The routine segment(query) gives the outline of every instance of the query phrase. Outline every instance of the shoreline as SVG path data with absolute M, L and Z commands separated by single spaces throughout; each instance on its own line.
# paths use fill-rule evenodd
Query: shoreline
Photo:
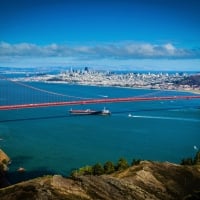
M 96 84 L 78 83 L 79 82 L 73 83 L 62 81 L 24 81 L 27 82 L 32 82 L 47 83 L 60 84 L 77 85 L 84 86 L 101 87 L 113 87 L 117 88 L 132 89 L 139 90 L 143 90 L 147 89 L 145 90 L 158 91 L 167 91 L 182 92 L 195 94 L 199 94 L 200 96 L 200 90 L 196 90 L 188 89 L 190 90 L 186 89 L 187 90 L 181 89 L 166 89 L 158 88 L 142 87 L 143 86 L 139 87 L 123 86 L 109 85 L 100 84 Z
M 154 91 L 152 90 L 159 91 L 171 91 L 184 92 L 199 95 L 200 93 L 200 86 L 198 81 L 193 81 L 194 78 L 190 79 L 191 76 L 187 74 L 183 74 L 177 73 L 173 74 L 163 73 L 136 73 L 118 74 L 107 72 L 87 71 L 81 70 L 83 71 L 68 71 L 53 75 L 51 74 L 27 77 L 14 78 L 10 81 L 30 82 L 37 82 L 53 84 L 59 84 L 82 85 L 86 86 L 107 87 L 127 88 L 132 89 L 144 89 Z M 195 78 L 199 81 L 200 76 Z

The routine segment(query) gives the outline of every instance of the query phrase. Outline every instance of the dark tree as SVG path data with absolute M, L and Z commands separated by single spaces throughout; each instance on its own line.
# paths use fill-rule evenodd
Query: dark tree
M 185 158 L 183 159 L 182 159 L 180 164 L 183 165 L 193 165 L 193 159 L 191 158 Z
M 200 152 L 199 150 L 196 154 L 195 158 L 194 159 L 194 164 L 199 165 L 200 165 Z
M 140 159 L 133 159 L 131 165 L 131 166 L 135 165 L 139 165 L 141 161 Z
M 115 171 L 115 167 L 113 163 L 114 162 L 108 161 L 104 164 L 104 173 L 106 174 L 110 174 L 114 172 Z
M 123 170 L 128 168 L 129 166 L 129 165 L 125 158 L 120 158 L 117 164 L 116 169 L 119 170 Z
M 104 169 L 100 163 L 97 163 L 92 167 L 93 171 L 93 175 L 102 175 L 104 173 Z

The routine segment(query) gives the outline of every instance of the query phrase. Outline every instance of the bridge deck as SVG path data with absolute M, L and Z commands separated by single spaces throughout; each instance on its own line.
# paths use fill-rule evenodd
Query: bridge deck
M 161 97 L 134 97 L 118 98 L 114 98 L 96 99 L 92 99 L 84 100 L 72 101 L 56 102 L 40 103 L 26 104 L 12 105 L 8 105 L 0 106 L 0 110 L 10 110 L 16 109 L 35 108 L 40 107 L 59 106 L 63 106 L 76 105 L 93 104 L 108 103 L 127 102 L 146 101 L 150 101 L 169 100 L 188 99 L 200 99 L 200 96 L 163 96 Z

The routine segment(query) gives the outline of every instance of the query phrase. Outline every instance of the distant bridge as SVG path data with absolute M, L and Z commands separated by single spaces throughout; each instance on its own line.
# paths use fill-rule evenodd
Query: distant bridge
M 14 105 L 4 105 L 0 106 L 0 110 L 12 110 L 17 109 L 36 108 L 43 107 L 58 106 L 62 106 L 79 105 L 94 104 L 109 103 L 128 102 L 148 101 L 152 101 L 169 100 L 181 100 L 181 99 L 185 100 L 196 99 L 200 99 L 200 96 L 163 96 L 159 97 L 134 97 L 116 98 L 112 98 L 94 99 L 79 100 L 73 101 L 67 101 L 57 102 L 39 103 L 24 104 Z

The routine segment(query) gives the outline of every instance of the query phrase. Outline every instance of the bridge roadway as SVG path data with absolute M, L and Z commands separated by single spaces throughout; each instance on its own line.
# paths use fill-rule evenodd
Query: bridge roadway
M 200 96 L 163 96 L 161 97 L 134 97 L 116 98 L 110 98 L 96 99 L 92 99 L 73 101 L 56 102 L 40 103 L 26 104 L 8 105 L 4 105 L 0 106 L 0 110 L 12 110 L 16 109 L 35 108 L 41 107 L 58 106 L 63 106 L 76 105 L 95 104 L 108 103 L 127 102 L 147 101 L 151 101 L 168 100 L 179 100 L 183 99 L 187 100 L 192 99 L 200 99 Z

